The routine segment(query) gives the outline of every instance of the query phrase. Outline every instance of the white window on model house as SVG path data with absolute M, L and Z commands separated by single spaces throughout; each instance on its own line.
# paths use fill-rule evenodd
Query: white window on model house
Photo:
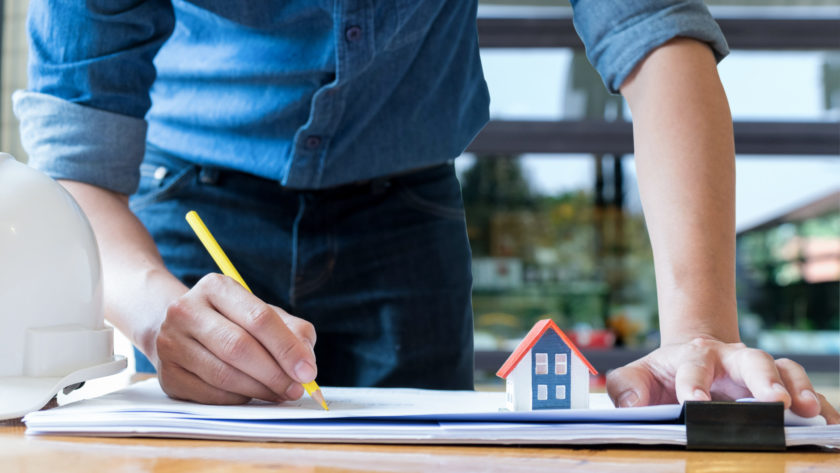
M 548 358 L 547 353 L 536 353 L 535 358 L 535 374 L 541 375 L 548 374 Z
M 537 387 L 537 399 L 540 400 L 546 400 L 548 399 L 547 392 L 547 385 L 543 384 L 539 384 Z
M 562 400 L 566 399 L 566 386 L 564 385 L 557 385 L 556 387 L 555 398 L 558 400 Z
M 560 354 L 555 354 L 555 375 L 566 375 L 568 367 L 567 358 L 567 354 L 564 353 Z

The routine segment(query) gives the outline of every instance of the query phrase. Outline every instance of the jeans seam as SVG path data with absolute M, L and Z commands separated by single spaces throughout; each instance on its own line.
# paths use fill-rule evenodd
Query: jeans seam
M 296 278 L 299 264 L 298 260 L 299 254 L 298 250 L 299 242 L 299 229 L 302 218 L 305 211 L 305 197 L 299 194 L 298 199 L 299 203 L 297 215 L 295 217 L 292 228 L 291 256 L 289 290 L 289 303 L 292 308 L 296 303 L 296 289 L 297 291 Z
M 330 278 L 332 276 L 336 261 L 337 245 L 334 236 L 330 233 L 330 247 L 331 251 L 327 265 L 327 267 L 314 279 L 308 282 L 296 286 L 296 296 L 299 297 L 307 295 L 322 287 Z

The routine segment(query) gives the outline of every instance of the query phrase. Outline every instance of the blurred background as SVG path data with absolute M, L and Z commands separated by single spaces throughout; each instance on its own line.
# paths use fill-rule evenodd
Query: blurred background
M 491 95 L 491 122 L 456 164 L 463 191 L 473 255 L 476 364 L 479 385 L 491 389 L 504 386 L 493 374 L 535 321 L 549 316 L 568 332 L 601 373 L 644 355 L 658 345 L 657 309 L 652 257 L 637 188 L 628 108 L 620 96 L 609 95 L 586 59 L 571 22 L 571 11 L 567 1 L 482 1 L 478 16 L 483 63 Z M 805 364 L 819 388 L 840 404 L 840 71 L 840 0 L 709 0 L 733 51 L 719 66 L 735 120 L 737 160 L 737 278 L 741 333 L 746 343 Z M 2 97 L 0 101 L 0 147 L 25 161 L 10 103 L 11 91 L 26 86 L 25 0 L 2 2 Z M 118 348 L 129 356 L 128 341 L 120 340 Z

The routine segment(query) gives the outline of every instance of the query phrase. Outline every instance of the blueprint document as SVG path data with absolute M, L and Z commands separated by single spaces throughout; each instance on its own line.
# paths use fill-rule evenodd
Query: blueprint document
M 680 405 L 616 409 L 604 394 L 592 395 L 590 409 L 514 412 L 504 411 L 504 393 L 383 388 L 351 388 L 321 387 L 331 410 L 325 411 L 310 398 L 279 404 L 256 401 L 241 406 L 212 406 L 174 400 L 164 394 L 155 378 L 98 398 L 81 401 L 50 410 L 32 413 L 24 418 L 28 435 L 50 434 L 108 436 L 145 436 L 270 441 L 393 443 L 494 444 L 660 444 L 685 445 L 685 426 L 675 423 L 680 414 Z M 788 422 L 786 433 L 788 445 L 824 445 L 840 447 L 840 426 L 825 426 L 822 417 Z

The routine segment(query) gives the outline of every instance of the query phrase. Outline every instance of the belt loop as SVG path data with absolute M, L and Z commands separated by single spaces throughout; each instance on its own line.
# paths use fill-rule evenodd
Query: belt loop
M 219 176 L 219 170 L 215 168 L 211 167 L 201 167 L 199 173 L 199 182 L 203 184 L 212 185 L 218 184 Z

